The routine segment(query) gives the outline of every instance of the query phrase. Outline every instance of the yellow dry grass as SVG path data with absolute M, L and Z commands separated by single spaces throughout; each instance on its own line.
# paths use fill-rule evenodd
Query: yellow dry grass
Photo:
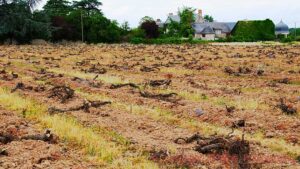
M 163 109 L 156 107 L 151 107 L 136 105 L 120 101 L 109 97 L 109 96 L 97 94 L 93 93 L 93 94 L 81 91 L 77 94 L 79 94 L 87 98 L 101 99 L 113 101 L 112 106 L 117 109 L 124 110 L 136 114 L 144 115 L 157 121 L 164 122 L 171 125 L 176 125 L 180 127 L 188 129 L 194 132 L 200 132 L 206 136 L 214 134 L 225 135 L 231 132 L 231 128 L 223 127 L 209 123 L 204 122 L 200 122 L 187 115 L 184 115 L 179 117 L 171 111 Z M 264 147 L 266 147 L 275 152 L 286 154 L 292 157 L 296 157 L 300 155 L 300 146 L 287 143 L 284 139 L 276 138 L 266 138 L 260 133 L 256 133 L 254 134 L 245 134 L 246 139 L 260 144 Z M 241 136 L 243 132 L 239 130 L 235 130 L 235 134 Z M 253 103 L 254 105 L 249 104 L 247 107 L 251 107 L 255 108 L 257 103 Z
M 47 114 L 47 110 L 45 105 L 40 104 L 30 98 L 24 98 L 17 94 L 11 94 L 8 90 L 4 88 L 0 88 L 0 101 L 1 105 L 7 109 L 14 111 L 22 112 L 25 117 L 38 122 L 46 128 L 51 128 L 51 130 L 60 137 L 61 140 L 67 142 L 68 144 L 76 146 L 83 149 L 86 154 L 88 159 L 98 162 L 104 168 L 122 168 L 126 169 L 135 168 L 158 168 L 158 166 L 152 162 L 148 161 L 146 156 L 128 157 L 124 156 L 124 152 L 127 151 L 126 142 L 123 138 L 115 133 L 104 131 L 100 129 L 95 131 L 93 128 L 83 126 L 75 119 L 71 117 L 64 115 L 56 115 L 52 116 Z M 116 140 L 123 140 L 123 144 L 117 144 L 114 142 L 108 140 L 112 137 L 116 137 Z M 101 131 L 103 132 L 96 132 Z

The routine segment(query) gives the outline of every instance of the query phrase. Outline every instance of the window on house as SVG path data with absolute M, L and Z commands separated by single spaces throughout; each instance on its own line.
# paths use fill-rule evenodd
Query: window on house
M 202 34 L 202 37 L 205 37 L 205 34 Z

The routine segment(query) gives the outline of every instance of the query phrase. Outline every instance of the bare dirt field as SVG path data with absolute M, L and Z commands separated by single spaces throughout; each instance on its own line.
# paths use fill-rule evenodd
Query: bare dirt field
M 71 44 L 67 45 L 0 46 L 0 168 L 213 168 L 287 168 L 294 169 L 300 167 L 300 46 L 233 45 L 227 46 L 221 45 L 100 45 Z

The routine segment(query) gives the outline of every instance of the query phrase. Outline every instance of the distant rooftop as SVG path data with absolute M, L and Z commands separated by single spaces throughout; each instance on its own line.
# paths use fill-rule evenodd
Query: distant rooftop
M 289 33 L 289 28 L 287 24 L 286 24 L 282 21 L 281 21 L 275 26 L 275 30 L 276 34 L 282 34 L 280 33 L 284 34 Z
M 214 32 L 214 30 L 221 30 L 223 34 L 224 33 L 230 33 L 233 29 L 236 24 L 236 22 L 205 22 L 203 23 L 194 23 L 193 26 L 194 30 L 195 28 L 196 33 L 208 34 L 212 32 Z

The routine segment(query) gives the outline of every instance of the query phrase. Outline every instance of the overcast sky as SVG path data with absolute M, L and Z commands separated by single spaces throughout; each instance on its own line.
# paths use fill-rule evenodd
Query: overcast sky
M 212 15 L 217 21 L 235 21 L 247 19 L 249 20 L 254 19 L 263 19 L 270 18 L 277 24 L 281 19 L 291 27 L 294 27 L 295 21 L 300 28 L 300 0 L 102 0 L 103 5 L 101 8 L 104 13 L 108 18 L 116 20 L 120 23 L 122 23 L 127 20 L 132 28 L 138 25 L 140 19 L 144 16 L 150 16 L 155 19 L 159 18 L 164 21 L 166 18 L 168 13 L 176 13 L 178 9 L 184 6 L 192 7 L 197 9 L 201 8 L 204 14 Z M 42 6 L 45 1 L 39 5 Z

